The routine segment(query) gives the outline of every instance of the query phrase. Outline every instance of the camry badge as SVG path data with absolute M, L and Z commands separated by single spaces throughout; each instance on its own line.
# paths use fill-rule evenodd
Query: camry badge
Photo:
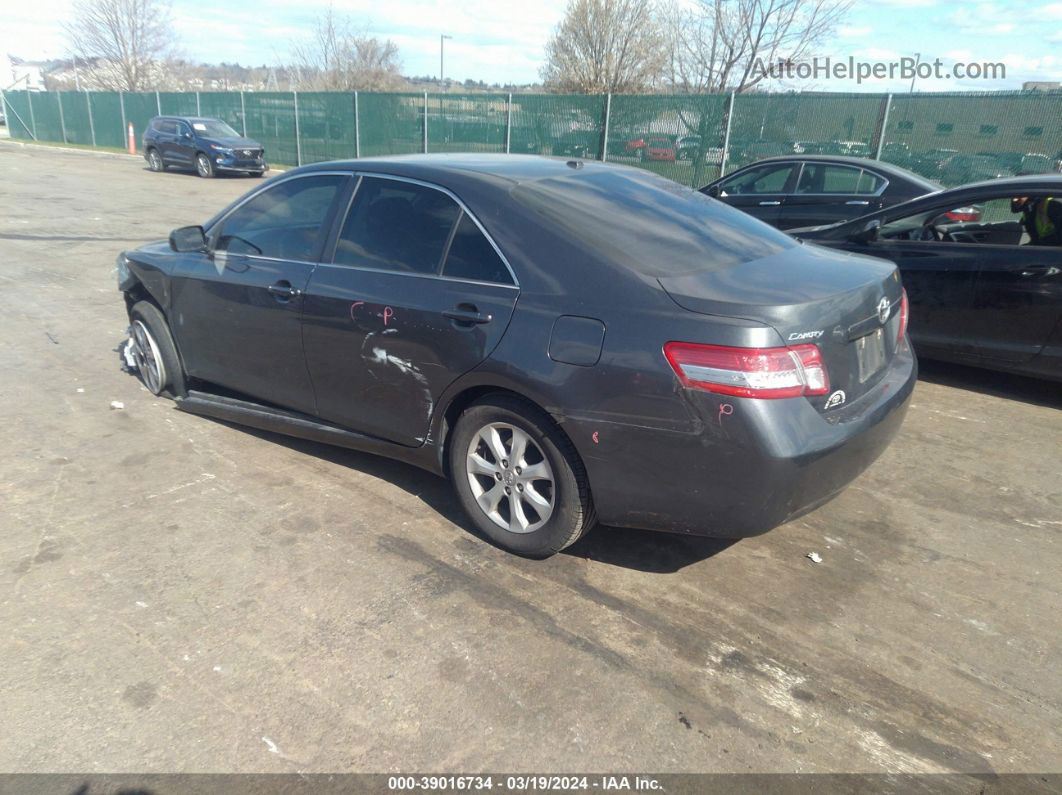
M 883 297 L 879 302 L 877 306 L 877 315 L 881 323 L 885 324 L 888 319 L 890 314 L 891 304 L 887 297 Z

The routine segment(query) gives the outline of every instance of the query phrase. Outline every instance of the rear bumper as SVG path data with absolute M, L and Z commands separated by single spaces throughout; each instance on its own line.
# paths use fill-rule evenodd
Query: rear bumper
M 699 392 L 685 392 L 698 421 L 694 432 L 686 433 L 612 424 L 605 430 L 600 422 L 568 421 L 563 425 L 583 454 L 598 515 L 604 524 L 698 535 L 734 538 L 758 535 L 818 507 L 835 496 L 881 455 L 897 432 L 906 413 L 918 371 L 910 345 L 895 356 L 882 380 L 868 393 L 846 406 L 821 415 L 807 399 L 759 400 L 726 397 Z

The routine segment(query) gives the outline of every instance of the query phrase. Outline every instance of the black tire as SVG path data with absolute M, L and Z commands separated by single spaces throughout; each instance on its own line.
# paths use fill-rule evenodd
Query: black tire
M 215 169 L 210 157 L 201 152 L 196 154 L 195 161 L 195 168 L 198 175 L 204 178 L 213 178 L 215 175 Z
M 452 434 L 448 453 L 450 474 L 458 499 L 477 528 L 497 545 L 519 555 L 535 558 L 549 557 L 572 544 L 596 524 L 596 516 L 584 467 L 572 443 L 551 418 L 529 402 L 510 395 L 489 395 L 467 408 L 458 419 Z M 516 461 L 494 462 L 495 474 L 469 474 L 473 450 L 480 462 L 491 463 L 492 457 L 481 433 L 499 425 L 522 431 L 528 439 L 527 455 Z M 493 519 L 480 504 L 479 499 L 489 501 L 495 486 L 508 492 L 501 494 Z M 546 462 L 549 479 L 521 476 L 521 463 L 530 471 L 539 471 L 542 461 Z M 548 497 L 552 504 L 544 521 L 528 495 L 538 500 Z M 529 529 L 515 532 L 499 524 L 498 520 L 517 526 L 516 516 L 526 518 Z M 517 435 L 514 430 L 507 448 L 510 452 Z M 479 497 L 473 492 L 473 477 L 481 492 Z M 499 434 L 504 447 L 506 430 Z M 514 512 L 515 499 L 521 506 Z
M 166 167 L 159 151 L 154 147 L 150 147 L 146 152 L 149 169 L 154 172 L 159 173 L 165 171 Z
M 187 394 L 185 377 L 179 356 L 167 323 L 161 311 L 153 304 L 147 301 L 139 301 L 130 310 L 131 335 L 134 341 L 134 356 L 137 360 L 141 380 L 149 391 L 157 395 L 167 392 L 175 397 L 182 397 Z M 150 356 L 139 348 L 143 345 L 142 336 L 146 332 Z M 158 365 L 157 377 L 153 377 L 151 358 Z

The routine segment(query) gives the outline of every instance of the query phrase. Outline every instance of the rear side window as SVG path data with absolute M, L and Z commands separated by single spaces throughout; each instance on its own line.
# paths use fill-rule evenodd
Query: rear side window
M 871 172 L 864 170 L 861 174 L 856 187 L 856 193 L 861 194 L 875 194 L 882 188 L 885 183 L 884 178 Z
M 805 163 L 797 188 L 796 194 L 875 194 L 883 185 L 885 180 L 876 174 L 857 168 L 835 165 Z
M 315 255 L 324 223 L 341 185 L 346 178 L 338 175 L 316 175 L 287 180 L 259 194 L 239 207 L 224 220 L 215 247 L 217 252 L 306 261 L 311 261 Z
M 443 276 L 504 284 L 513 284 L 512 278 L 503 261 L 483 233 L 467 214 L 462 214 L 451 243 L 444 266 Z
M 334 263 L 375 269 L 419 273 L 436 273 L 451 233 L 461 211 L 456 202 L 443 192 L 429 187 L 401 181 L 364 176 L 359 187 L 352 207 L 344 223 L 335 251 Z
M 162 133 L 169 134 L 176 134 L 177 130 L 177 125 L 175 121 L 169 120 L 157 120 L 155 123 L 155 129 Z

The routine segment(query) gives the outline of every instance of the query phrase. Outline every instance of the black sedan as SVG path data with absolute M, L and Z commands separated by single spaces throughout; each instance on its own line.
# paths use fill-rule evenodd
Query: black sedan
M 905 299 L 893 264 L 804 245 L 736 210 L 647 171 L 611 165 L 526 156 L 454 155 L 361 160 L 310 165 L 271 180 L 200 226 L 176 229 L 169 239 L 119 255 L 118 276 L 131 320 L 130 353 L 151 392 L 173 394 L 182 410 L 389 456 L 449 477 L 474 524 L 495 542 L 517 553 L 544 557 L 571 543 L 597 522 L 732 538 L 761 533 L 830 499 L 881 453 L 903 420 L 915 377 L 915 362 L 905 335 Z
M 1054 379 L 1062 379 L 1062 201 L 1062 176 L 1046 175 L 997 179 L 941 192 L 845 223 L 817 229 L 791 230 L 792 235 L 830 247 L 886 258 L 899 266 L 911 302 L 911 334 L 920 355 Z
M 796 155 L 764 159 L 729 174 L 701 188 L 701 192 L 721 200 L 781 229 L 785 229 L 833 223 L 861 216 L 872 210 L 886 207 L 941 190 L 942 186 L 905 169 L 877 160 L 842 156 Z

